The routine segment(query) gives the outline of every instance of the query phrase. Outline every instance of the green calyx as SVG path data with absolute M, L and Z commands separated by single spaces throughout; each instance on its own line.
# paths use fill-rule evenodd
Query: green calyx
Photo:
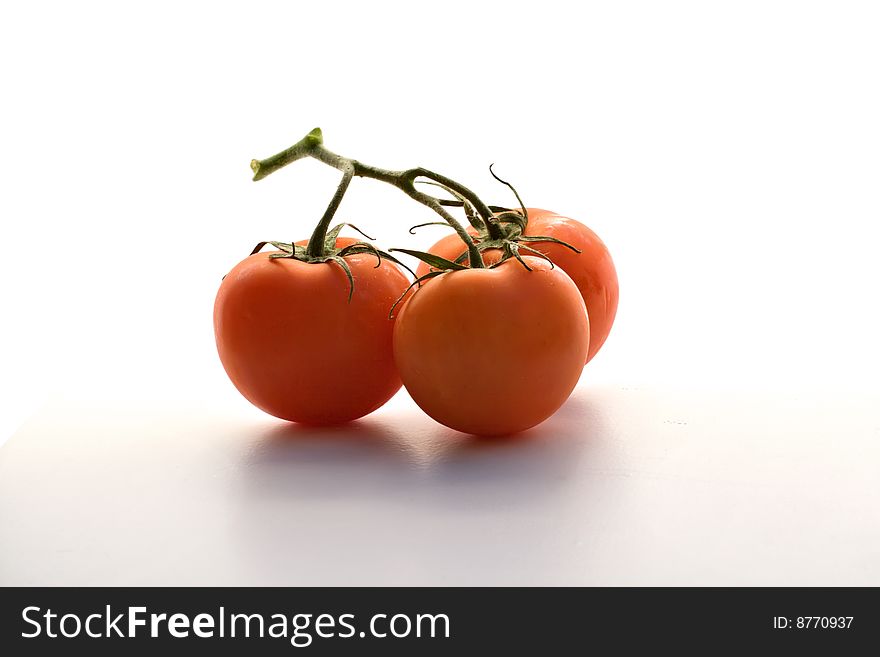
M 522 258 L 522 253 L 542 258 L 553 264 L 545 254 L 531 247 L 528 243 L 549 242 L 560 244 L 580 254 L 580 250 L 568 243 L 550 236 L 528 236 L 524 234 L 528 225 L 528 211 L 514 186 L 496 175 L 493 170 L 493 164 L 488 168 L 493 177 L 512 191 L 521 207 L 517 210 L 500 206 L 486 206 L 493 212 L 488 219 L 480 216 L 468 199 L 445 185 L 429 182 L 444 189 L 455 197 L 455 200 L 444 199 L 440 201 L 443 205 L 463 208 L 468 221 L 477 230 L 477 235 L 473 238 L 474 246 L 480 253 L 492 249 L 502 250 L 502 259 L 489 268 L 496 267 L 506 260 L 514 257 L 528 270 L 532 270 Z M 435 270 L 446 271 L 452 269 L 448 265 L 450 261 L 422 252 L 407 252 L 431 266 Z M 462 265 L 470 259 L 471 252 L 469 248 L 460 254 L 451 264 Z M 411 227 L 410 233 L 423 226 L 441 224 L 441 222 L 431 222 Z
M 307 247 L 293 243 L 274 241 L 263 241 L 258 243 L 251 252 L 251 256 L 258 253 L 267 245 L 271 245 L 280 252 L 267 255 L 271 259 L 292 259 L 311 264 L 334 263 L 340 267 L 346 275 L 349 283 L 348 302 L 352 299 L 355 286 L 354 278 L 350 267 L 345 258 L 349 256 L 367 253 L 376 257 L 376 268 L 381 266 L 383 258 L 403 267 L 412 273 L 407 266 L 389 253 L 380 249 L 365 241 L 358 241 L 340 248 L 336 244 L 339 234 L 343 228 L 347 226 L 352 228 L 363 235 L 368 239 L 372 239 L 355 226 L 347 223 L 341 223 L 328 230 L 324 237 L 321 249 L 316 253 L 310 252 L 311 241 Z
M 462 207 L 470 224 L 478 232 L 474 238 L 467 234 L 463 241 L 467 248 L 453 261 L 428 252 L 397 248 L 389 249 L 394 252 L 401 252 L 421 260 L 431 267 L 431 271 L 415 280 L 392 306 L 389 316 L 393 317 L 394 310 L 414 287 L 420 287 L 422 283 L 441 274 L 473 268 L 486 268 L 482 256 L 474 265 L 473 252 L 482 253 L 487 250 L 496 249 L 503 251 L 501 259 L 487 268 L 495 268 L 511 258 L 516 259 L 527 271 L 533 271 L 522 255 L 530 255 L 544 259 L 554 267 L 552 260 L 543 253 L 528 244 L 536 242 L 551 242 L 560 244 L 578 253 L 581 251 L 572 245 L 551 236 L 524 236 L 528 223 L 528 212 L 515 188 L 495 174 L 490 164 L 490 172 L 494 178 L 511 189 L 520 205 L 519 211 L 499 206 L 485 206 L 492 212 L 488 218 L 482 217 L 470 201 L 455 189 L 447 185 L 433 181 L 424 182 L 441 188 L 453 195 L 456 200 L 438 199 L 441 206 Z M 448 225 L 449 222 L 429 222 L 411 227 L 409 231 L 412 235 L 416 229 L 431 225 Z
M 577 247 L 551 236 L 527 236 L 523 234 L 527 225 L 527 213 L 507 210 L 495 216 L 503 232 L 503 236 L 499 239 L 492 239 L 487 232 L 480 231 L 475 239 L 477 249 L 481 252 L 492 249 L 497 249 L 503 251 L 502 260 L 490 266 L 494 267 L 510 257 L 516 258 L 527 268 L 526 264 L 520 259 L 521 252 L 551 261 L 545 254 L 529 245 L 535 243 L 554 243 L 559 244 L 577 253 L 581 252 Z M 456 258 L 455 262 L 462 263 L 466 261 L 469 254 L 465 251 Z

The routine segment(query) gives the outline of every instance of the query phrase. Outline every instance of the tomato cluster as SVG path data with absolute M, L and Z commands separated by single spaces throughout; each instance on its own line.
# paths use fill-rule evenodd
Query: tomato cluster
M 614 321 L 618 299 L 617 275 L 608 250 L 595 233 L 581 223 L 548 211 L 522 207 L 518 210 L 486 206 L 467 187 L 422 168 L 390 173 L 326 151 L 319 129 L 273 158 L 252 162 L 256 180 L 301 157 L 314 157 L 343 171 L 342 183 L 310 240 L 296 243 L 271 242 L 275 251 L 262 252 L 263 242 L 223 279 L 215 302 L 214 325 L 219 356 L 229 377 L 244 397 L 266 412 L 289 421 L 318 425 L 351 421 L 378 409 L 403 385 L 419 407 L 438 422 L 462 432 L 482 436 L 511 434 L 533 427 L 552 415 L 569 397 L 584 367 L 603 345 Z M 395 185 L 414 199 L 434 209 L 456 232 L 424 252 L 396 249 L 422 259 L 412 284 L 398 258 L 365 242 L 338 237 L 341 227 L 327 228 L 353 176 L 373 177 Z M 456 200 L 442 200 L 415 189 L 416 178 L 424 178 L 450 192 Z M 466 232 L 444 207 L 463 206 L 472 224 Z

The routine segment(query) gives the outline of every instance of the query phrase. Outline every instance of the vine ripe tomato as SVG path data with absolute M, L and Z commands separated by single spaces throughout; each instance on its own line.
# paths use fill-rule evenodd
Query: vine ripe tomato
M 523 256 L 531 272 L 513 257 L 492 269 L 482 268 L 447 271 L 425 281 L 401 307 L 394 328 L 394 356 L 403 383 L 415 402 L 431 417 L 450 428 L 477 435 L 505 435 L 528 429 L 545 420 L 565 402 L 579 379 L 589 346 L 589 321 L 580 291 L 566 273 L 539 257 Z
M 569 275 L 579 289 L 585 303 L 590 322 L 590 343 L 585 362 L 589 362 L 603 345 L 611 329 L 617 311 L 619 294 L 617 274 L 610 254 L 602 241 L 590 228 L 575 220 L 547 210 L 527 208 L 528 221 L 524 236 L 548 236 L 565 242 L 577 248 L 580 254 L 556 242 L 528 242 L 527 246 L 542 253 Z M 462 241 L 457 235 L 453 234 L 442 239 L 430 248 L 429 252 L 453 261 L 465 251 Z M 499 249 L 486 250 L 483 256 L 486 264 L 490 265 L 500 260 L 502 254 Z M 428 273 L 429 265 L 421 263 L 417 272 L 418 277 Z
M 224 279 L 217 294 L 214 310 L 215 336 L 220 359 L 232 383 L 254 406 L 282 419 L 316 425 L 339 423 L 359 418 L 382 406 L 402 385 L 392 357 L 393 320 L 389 318 L 389 308 L 405 291 L 410 283 L 396 264 L 366 252 L 344 256 L 355 282 L 349 301 L 349 279 L 338 262 L 308 262 L 282 257 L 271 258 L 272 252 L 260 252 L 243 259 Z M 349 238 L 338 238 L 335 247 L 342 248 L 356 242 Z

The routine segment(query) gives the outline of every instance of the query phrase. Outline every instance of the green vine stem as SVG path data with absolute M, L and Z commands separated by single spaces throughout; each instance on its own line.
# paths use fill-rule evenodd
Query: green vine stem
M 312 257 L 320 257 L 326 255 L 326 242 L 327 232 L 331 222 L 353 178 L 353 167 L 345 167 L 343 170 L 343 177 L 338 187 L 325 212 L 310 238 L 306 248 L 306 253 Z
M 289 148 L 263 160 L 252 160 L 251 167 L 254 173 L 253 181 L 258 181 L 289 164 L 309 156 L 343 172 L 343 178 L 321 221 L 312 236 L 307 251 L 313 255 L 313 241 L 315 253 L 324 243 L 323 237 L 353 176 L 370 178 L 387 183 L 399 189 L 418 202 L 432 209 L 452 227 L 467 246 L 471 267 L 480 268 L 485 267 L 480 251 L 471 236 L 455 218 L 446 211 L 441 200 L 417 189 L 415 183 L 418 178 L 426 178 L 457 193 L 473 205 L 491 239 L 503 239 L 503 234 L 490 209 L 473 191 L 450 178 L 421 167 L 398 171 L 384 169 L 367 165 L 359 161 L 341 156 L 323 147 L 323 136 L 320 128 L 315 128 L 301 140 Z

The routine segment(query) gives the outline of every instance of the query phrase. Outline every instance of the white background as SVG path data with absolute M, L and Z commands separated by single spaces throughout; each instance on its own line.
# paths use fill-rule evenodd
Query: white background
M 182 408 L 213 423 L 217 408 L 263 427 L 275 425 L 240 399 L 222 373 L 213 344 L 211 310 L 219 278 L 260 240 L 306 238 L 335 188 L 339 174 L 313 161 L 300 162 L 258 184 L 250 181 L 249 159 L 274 154 L 321 125 L 328 148 L 388 169 L 424 165 L 460 180 L 494 204 L 513 201 L 488 175 L 487 164 L 517 185 L 527 204 L 577 217 L 603 236 L 617 263 L 622 294 L 617 322 L 604 350 L 586 370 L 572 405 L 590 404 L 617 427 L 616 440 L 641 454 L 664 454 L 669 436 L 646 425 L 621 432 L 633 416 L 655 417 L 660 424 L 681 421 L 676 405 L 704 418 L 687 435 L 713 463 L 685 457 L 687 472 L 712 484 L 738 477 L 733 465 L 785 483 L 793 496 L 817 485 L 811 469 L 839 459 L 838 480 L 863 482 L 862 506 L 846 515 L 851 540 L 876 548 L 877 530 L 859 533 L 860 522 L 876 527 L 876 460 L 880 311 L 877 299 L 880 204 L 880 10 L 871 2 L 540 2 L 446 2 L 435 7 L 414 2 L 256 3 L 5 3 L 0 11 L 0 202 L 2 323 L 0 327 L 0 442 L 39 408 L 37 425 L 64 432 L 88 455 L 95 426 L 127 407 L 139 418 Z M 429 227 L 412 239 L 406 227 L 432 218 L 429 211 L 376 182 L 356 180 L 337 216 L 360 225 L 386 246 L 427 246 L 445 232 Z M 807 461 L 775 461 L 772 472 L 748 445 L 772 445 L 797 455 L 805 432 L 812 436 Z M 403 395 L 380 416 L 384 426 L 429 426 Z M 830 583 L 880 577 L 875 559 L 862 558 L 847 574 L 821 571 Z M 759 549 L 740 565 L 759 581 L 774 581 Z M 59 475 L 51 469 L 32 481 L 23 475 L 10 489 L 17 495 Z M 522 454 L 498 450 L 480 455 L 489 470 Z M 59 439 L 31 428 L 20 438 L 44 449 Z M 8 467 L 26 471 L 35 456 L 21 446 Z M 802 583 L 815 563 L 806 559 L 783 580 Z M 703 579 L 673 581 L 739 581 L 730 571 L 710 569 Z M 652 539 L 687 530 L 685 525 L 651 526 Z M 663 565 L 643 563 L 641 582 L 656 581 Z M 486 499 L 502 498 L 517 482 L 507 478 Z M 412 492 L 412 481 L 393 478 L 393 494 Z M 50 541 L 66 532 L 46 525 L 39 536 Z M 106 573 L 79 573 L 77 581 L 100 582 Z M 621 402 L 614 390 L 649 390 Z M 822 491 L 851 500 L 834 482 Z M 767 498 L 753 494 L 748 504 L 766 509 Z M 566 570 L 533 581 L 565 581 Z M 574 505 L 581 486 L 561 498 Z M 745 535 L 756 530 L 742 513 Z M 817 560 L 831 544 L 819 541 Z

